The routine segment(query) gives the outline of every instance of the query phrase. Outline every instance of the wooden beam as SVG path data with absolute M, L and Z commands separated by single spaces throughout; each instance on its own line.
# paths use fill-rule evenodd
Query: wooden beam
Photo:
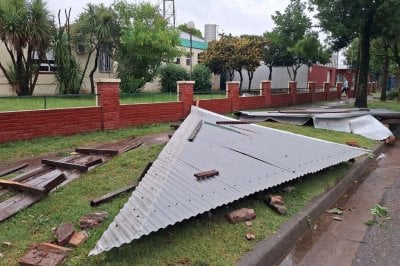
M 24 168 L 30 164 L 26 163 L 24 164 L 18 165 L 14 167 L 1 171 L 0 172 L 0 177 L 4 176 L 19 170 L 23 168 Z
M 214 170 L 210 170 L 208 171 L 197 173 L 196 173 L 193 175 L 199 179 L 202 179 L 212 177 L 218 175 L 219 175 L 219 171 Z
M 19 182 L 21 182 L 35 175 L 41 174 L 53 168 L 50 166 L 41 166 L 41 167 L 34 169 L 31 171 L 24 173 L 13 178 L 11 178 L 11 180 Z
M 188 141 L 193 142 L 193 141 L 197 135 L 201 128 L 202 124 L 202 120 L 201 119 L 194 129 L 188 138 Z
M 95 198 L 90 201 L 90 206 L 94 207 L 99 205 L 110 200 L 120 194 L 125 192 L 133 190 L 137 185 L 137 183 L 130 185 L 114 191 L 106 194 L 102 196 Z
M 119 152 L 121 153 L 126 152 L 130 150 L 138 147 L 144 143 L 142 140 L 135 140 L 135 142 L 125 147 L 120 149 Z
M 86 163 L 85 162 L 85 166 L 90 167 L 101 163 L 104 161 L 100 158 L 96 158 L 98 159 L 95 159 Z
M 110 149 L 92 148 L 78 148 L 74 150 L 80 153 L 87 154 L 104 155 L 116 155 L 118 154 L 118 150 Z
M 46 192 L 45 188 L 35 187 L 37 186 L 30 185 L 23 183 L 10 180 L 6 180 L 0 179 L 0 184 L 2 187 L 9 188 L 14 190 L 21 191 L 27 193 L 29 193 L 35 195 L 42 195 L 46 194 Z
M 56 161 L 54 160 L 42 159 L 42 163 L 46 165 L 68 169 L 76 169 L 82 171 L 88 171 L 88 166 L 77 164 L 65 162 Z

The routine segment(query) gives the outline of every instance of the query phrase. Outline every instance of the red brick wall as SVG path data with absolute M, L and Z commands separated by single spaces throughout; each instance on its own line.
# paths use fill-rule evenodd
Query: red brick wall
M 239 108 L 240 110 L 253 109 L 262 108 L 266 107 L 266 97 L 264 96 L 251 96 L 247 97 L 240 97 L 239 100 Z
M 329 82 L 334 85 L 336 81 L 336 68 L 329 67 L 323 66 L 315 65 L 310 68 L 308 79 L 309 82 L 314 82 L 316 83 L 316 87 L 319 88 L 323 86 L 323 83 L 327 81 L 328 72 L 330 72 L 331 73 Z
M 123 105 L 120 106 L 120 122 L 119 127 L 125 127 L 164 122 L 173 122 L 178 120 L 184 117 L 183 109 L 183 102 L 173 102 L 169 103 L 163 103 L 145 104 Z
M 307 103 L 311 103 L 312 101 L 312 94 L 310 93 L 300 93 L 298 94 L 297 94 L 296 98 L 298 103 L 302 103 L 300 104 Z
M 271 96 L 272 100 L 271 107 L 272 107 L 288 106 L 292 104 L 292 95 L 290 94 L 274 94 L 272 95 Z
M 67 135 L 85 132 L 89 132 L 99 130 L 102 128 L 102 115 L 100 107 L 90 107 L 86 108 L 57 109 L 49 110 L 22 111 L 16 112 L 6 112 L 0 113 L 0 143 L 3 143 L 16 140 L 24 140 L 42 136 L 46 136 Z
M 314 95 L 315 102 L 316 101 L 326 101 L 326 93 L 324 92 L 316 92 Z
M 230 99 L 228 98 L 224 99 L 218 99 L 204 100 L 200 100 L 198 101 L 200 109 L 201 108 L 203 108 L 220 114 L 224 114 L 232 112 L 232 104 Z M 193 104 L 196 104 L 196 102 L 193 102 Z

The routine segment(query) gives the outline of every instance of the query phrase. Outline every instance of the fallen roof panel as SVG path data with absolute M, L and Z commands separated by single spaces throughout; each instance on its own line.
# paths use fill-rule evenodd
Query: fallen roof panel
M 192 111 L 172 137 L 123 207 L 105 232 L 89 255 L 95 255 L 134 240 L 168 226 L 229 203 L 254 193 L 280 184 L 304 175 L 315 172 L 359 156 L 369 152 L 366 150 L 320 140 L 252 124 L 217 125 L 216 121 L 235 121 L 235 120 L 192 106 Z M 198 179 L 193 174 L 210 170 L 214 169 L 218 171 L 218 175 L 204 179 Z M 199 123 L 203 123 L 192 141 L 188 141 L 189 136 L 199 127 Z

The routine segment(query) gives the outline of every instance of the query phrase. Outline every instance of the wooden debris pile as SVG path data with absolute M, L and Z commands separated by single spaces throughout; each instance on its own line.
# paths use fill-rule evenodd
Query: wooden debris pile
M 0 222 L 33 204 L 43 198 L 49 193 L 56 188 L 64 185 L 79 177 L 83 173 L 91 170 L 109 160 L 116 155 L 130 150 L 139 147 L 143 142 L 140 137 L 122 141 L 117 143 L 107 144 L 94 148 L 78 148 L 69 156 L 58 160 L 42 159 L 42 165 L 36 168 L 9 179 L 0 179 L 0 197 L 7 199 L 0 202 Z M 28 164 L 23 164 L 0 172 L 0 177 L 13 173 L 28 166 Z M 16 195 L 7 198 L 7 194 L 10 190 L 20 192 Z M 32 254 L 33 257 L 39 254 L 41 252 Z

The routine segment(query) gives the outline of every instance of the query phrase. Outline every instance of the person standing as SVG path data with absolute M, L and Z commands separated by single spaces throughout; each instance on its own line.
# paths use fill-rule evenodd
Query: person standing
M 344 92 L 347 97 L 348 93 L 347 93 L 349 85 L 347 80 L 348 79 L 344 78 L 343 83 L 343 87 L 341 93 L 342 95 L 343 93 Z

